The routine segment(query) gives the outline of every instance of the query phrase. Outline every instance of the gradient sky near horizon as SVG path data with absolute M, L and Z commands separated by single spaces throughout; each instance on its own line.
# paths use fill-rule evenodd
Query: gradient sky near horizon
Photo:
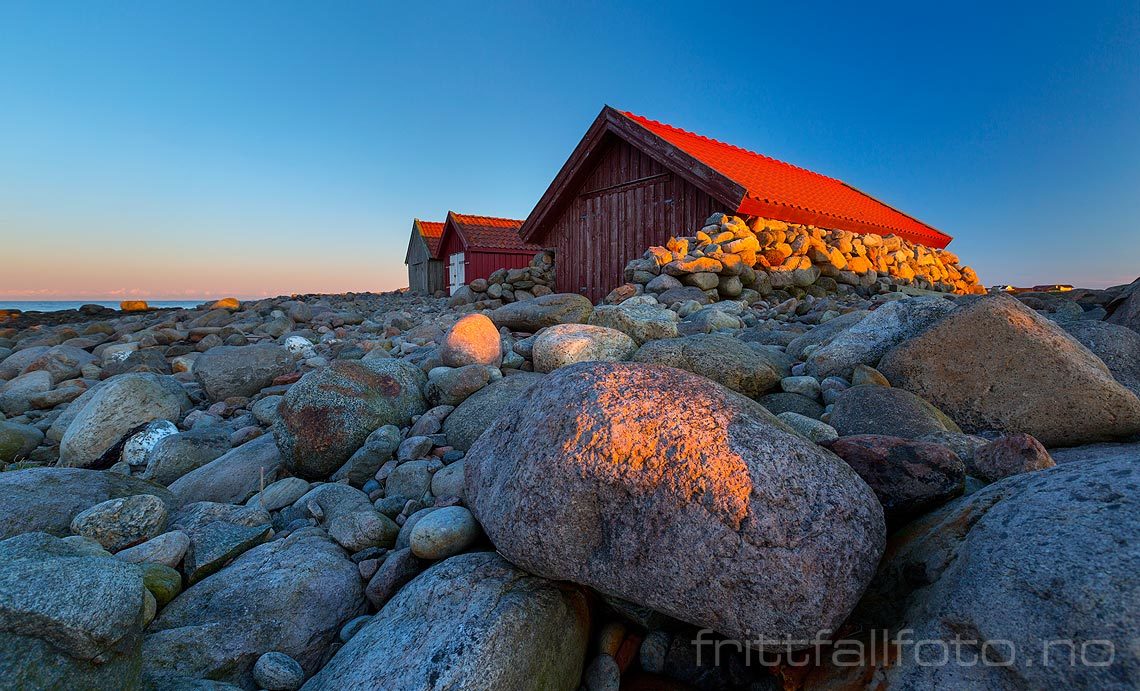
M 746 3 L 709 9 L 705 3 L 543 3 L 43 2 L 0 0 L 0 299 L 199 298 L 394 289 L 408 284 L 403 260 L 412 217 L 441 220 L 448 210 L 525 218 L 597 113 L 607 103 L 841 178 L 955 236 L 951 246 L 988 284 L 1061 282 L 1094 287 L 1130 282 L 1140 274 L 1140 2 L 1024 3 Z

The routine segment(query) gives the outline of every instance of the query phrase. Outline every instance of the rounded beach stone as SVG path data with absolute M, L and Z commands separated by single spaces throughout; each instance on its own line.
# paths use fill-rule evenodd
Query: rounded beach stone
M 477 540 L 481 531 L 478 524 L 469 510 L 460 506 L 452 506 L 439 509 L 428 514 L 418 521 L 411 532 L 409 545 L 414 555 L 424 559 L 442 559 L 461 553 Z
M 465 456 L 467 502 L 499 552 L 523 569 L 551 579 L 572 581 L 729 636 L 807 638 L 843 622 L 872 576 L 886 537 L 882 509 L 870 488 L 840 458 L 795 434 L 758 404 L 707 379 L 668 367 L 633 363 L 588 363 L 562 368 L 514 402 Z
M 122 498 L 112 499 L 95 505 L 77 514 L 70 525 L 75 534 L 93 539 L 110 552 L 115 552 L 146 541 L 161 534 L 168 520 L 168 511 L 165 503 L 157 497 L 149 494 L 140 494 Z
M 269 652 L 260 656 L 255 664 L 253 671 L 254 680 L 266 691 L 294 691 L 300 688 L 304 680 L 304 670 L 298 662 L 288 655 L 278 652 Z
M 450 367 L 460 367 L 471 364 L 498 367 L 502 361 L 502 348 L 500 336 L 497 328 L 493 322 L 483 314 L 475 313 L 463 316 L 453 325 L 444 338 L 440 347 L 440 355 L 443 365 Z

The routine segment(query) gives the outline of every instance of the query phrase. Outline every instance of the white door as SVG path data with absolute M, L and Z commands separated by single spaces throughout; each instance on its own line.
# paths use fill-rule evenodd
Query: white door
M 464 285 L 465 281 L 465 268 L 464 253 L 453 253 L 449 259 L 449 274 L 450 294 L 454 295 L 460 287 Z

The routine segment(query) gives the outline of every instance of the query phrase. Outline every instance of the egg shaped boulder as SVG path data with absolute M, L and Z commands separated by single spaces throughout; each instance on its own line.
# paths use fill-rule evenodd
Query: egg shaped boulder
M 413 416 L 423 413 L 426 408 L 422 391 L 426 378 L 418 368 L 403 360 L 390 359 L 369 361 L 337 360 L 328 367 L 308 373 L 287 391 L 278 407 L 278 417 L 273 425 L 273 434 L 285 465 L 297 475 L 309 479 L 320 479 L 332 474 L 361 446 L 373 431 L 385 425 L 406 426 Z
M 575 582 L 738 639 L 810 639 L 823 629 L 836 629 L 852 609 L 875 572 L 885 541 L 884 513 L 871 488 L 840 458 L 796 434 L 759 404 L 704 377 L 665 366 L 636 363 L 582 363 L 560 369 L 516 400 L 474 444 L 464 459 L 467 502 L 498 550 L 519 567 L 547 578 Z

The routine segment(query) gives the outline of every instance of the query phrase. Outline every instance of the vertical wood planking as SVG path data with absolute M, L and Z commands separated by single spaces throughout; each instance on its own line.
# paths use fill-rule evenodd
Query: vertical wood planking
M 712 212 L 723 209 L 723 205 L 626 142 L 618 140 L 607 145 L 594 168 L 586 174 L 574 197 L 553 222 L 548 242 L 556 247 L 556 289 L 562 292 L 584 292 L 591 300 L 598 301 L 624 280 L 624 267 L 630 260 L 640 257 L 650 245 L 663 245 L 673 235 L 692 235 Z M 657 180 L 645 180 L 652 175 L 668 175 Z

